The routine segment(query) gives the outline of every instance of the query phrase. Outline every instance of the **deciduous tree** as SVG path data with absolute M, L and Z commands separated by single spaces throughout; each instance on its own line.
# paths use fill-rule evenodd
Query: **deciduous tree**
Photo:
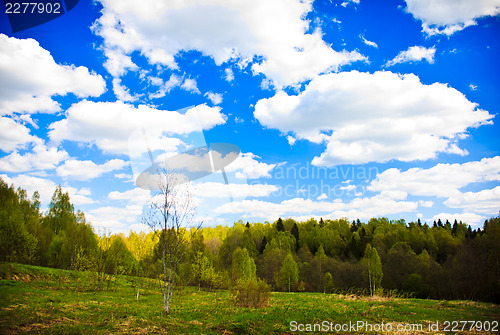
M 291 290 L 291 285 L 295 284 L 298 280 L 299 276 L 298 270 L 298 266 L 293 257 L 291 253 L 288 253 L 283 262 L 283 264 L 280 270 L 280 275 L 283 287 L 288 288 L 288 292 L 292 291 Z
M 185 176 L 173 173 L 164 163 L 157 166 L 157 173 L 154 177 L 156 183 L 155 188 L 158 192 L 151 202 L 149 210 L 143 218 L 145 223 L 156 233 L 160 234 L 163 274 L 163 310 L 166 315 L 170 314 L 173 297 L 173 291 L 175 283 L 175 274 L 180 261 L 186 250 L 186 240 L 185 227 L 193 223 L 194 211 L 193 195 L 190 189 L 190 182 L 186 180 Z

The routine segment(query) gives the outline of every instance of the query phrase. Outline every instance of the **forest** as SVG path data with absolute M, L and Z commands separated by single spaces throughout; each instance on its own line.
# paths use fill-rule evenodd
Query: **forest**
M 390 292 L 419 298 L 442 299 L 463 299 L 500 303 L 500 216 L 485 221 L 482 229 L 473 229 L 467 223 L 442 221 L 428 223 L 373 218 L 366 222 L 342 218 L 334 220 L 312 219 L 303 222 L 280 218 L 274 222 L 235 222 L 233 226 L 224 226 L 183 229 L 183 252 L 176 273 L 177 283 L 207 290 L 227 289 L 232 287 L 239 277 L 255 277 L 266 282 L 273 291 L 379 294 Z M 84 213 L 75 209 L 68 194 L 58 187 L 55 191 L 47 210 L 42 212 L 38 191 L 29 197 L 26 191 L 7 184 L 0 178 L 0 261 L 82 271 L 94 274 L 96 289 L 104 289 L 112 275 L 128 275 L 158 279 L 162 271 L 162 259 L 158 234 L 132 231 L 128 234 L 111 234 L 104 230 L 96 231 L 86 219 Z

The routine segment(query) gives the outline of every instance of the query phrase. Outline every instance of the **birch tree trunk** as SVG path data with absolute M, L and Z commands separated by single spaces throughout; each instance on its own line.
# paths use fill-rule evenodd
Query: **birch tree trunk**
M 161 238 L 163 274 L 163 310 L 166 315 L 170 314 L 172 305 L 177 266 L 185 252 L 183 232 L 186 226 L 191 223 L 194 216 L 193 196 L 190 191 L 189 187 L 189 182 L 178 175 L 171 173 L 166 166 L 158 167 L 157 174 L 153 177 L 157 178 L 157 190 L 159 191 L 156 196 L 150 203 L 150 210 L 143 218 L 143 222 L 149 226 L 155 233 L 159 233 Z

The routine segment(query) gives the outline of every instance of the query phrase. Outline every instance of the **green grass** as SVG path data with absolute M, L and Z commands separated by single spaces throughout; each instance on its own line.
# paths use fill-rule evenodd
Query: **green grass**
M 109 290 L 95 291 L 94 278 L 91 273 L 76 272 L 23 265 L 2 263 L 0 267 L 0 333 L 83 334 L 125 334 L 136 333 L 153 334 L 157 333 L 180 334 L 268 334 L 295 333 L 290 330 L 290 322 L 294 320 L 303 324 L 312 324 L 327 321 L 336 324 L 363 321 L 373 324 L 388 323 L 423 324 L 427 334 L 429 323 L 458 320 L 495 321 L 500 320 L 500 305 L 467 301 L 446 301 L 391 298 L 366 298 L 353 295 L 347 296 L 312 293 L 272 293 L 269 307 L 260 309 L 240 308 L 231 305 L 229 291 L 205 292 L 188 286 L 176 291 L 171 316 L 165 316 L 162 311 L 162 298 L 157 281 L 142 279 L 140 299 L 136 301 L 136 278 L 124 276 L 114 277 Z M 356 333 L 342 330 L 341 334 Z M 487 332 L 475 332 L 482 335 Z

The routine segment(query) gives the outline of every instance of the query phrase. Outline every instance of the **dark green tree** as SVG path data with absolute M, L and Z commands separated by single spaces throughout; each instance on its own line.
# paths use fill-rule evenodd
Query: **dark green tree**
M 299 246 L 299 231 L 298 227 L 296 223 L 295 222 L 291 230 L 291 234 L 294 236 L 295 240 L 295 253 L 298 250 Z
M 278 232 L 282 232 L 285 231 L 284 224 L 283 225 L 283 221 L 280 217 L 277 221 L 276 226 Z

